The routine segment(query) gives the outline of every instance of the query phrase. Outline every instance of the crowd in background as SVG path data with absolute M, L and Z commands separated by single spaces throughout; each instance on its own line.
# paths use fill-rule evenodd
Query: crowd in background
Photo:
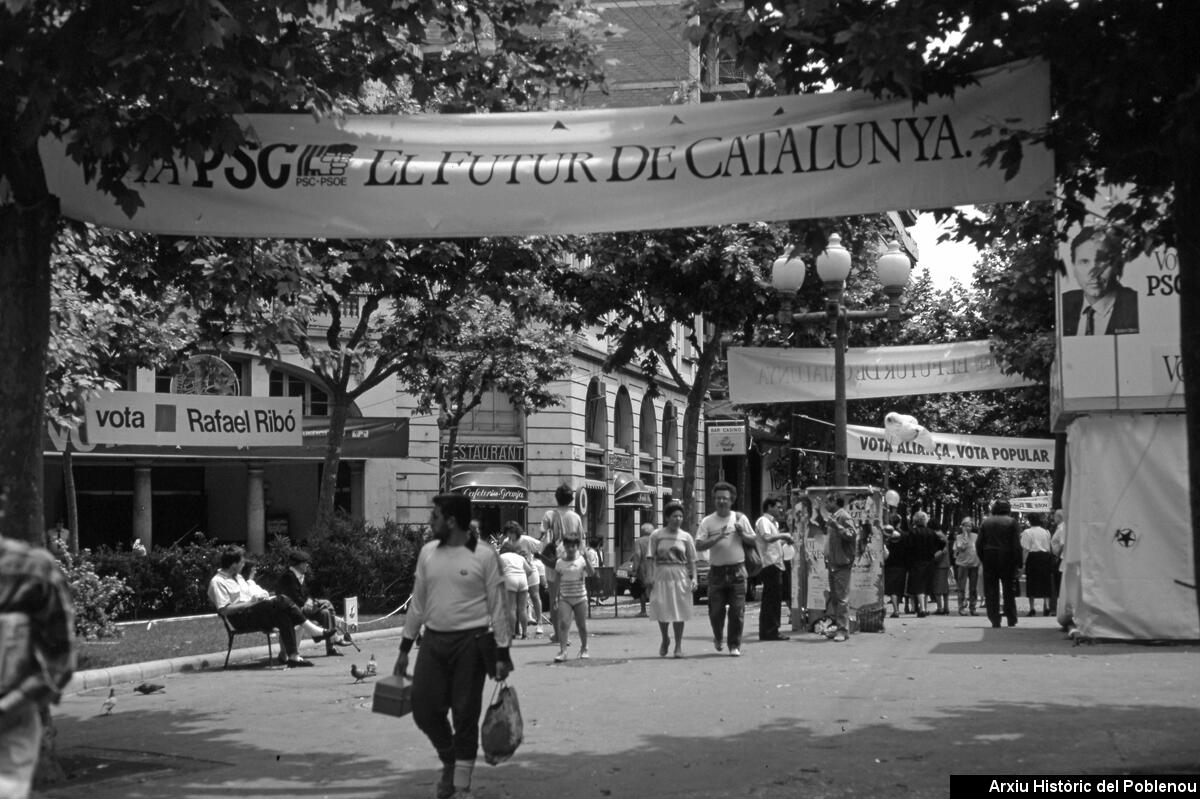
M 1028 600 L 1027 615 L 1053 615 L 1058 595 L 1062 549 L 1061 511 L 1046 519 L 1040 513 L 1016 514 L 1003 499 L 992 506 L 992 513 L 979 523 L 969 516 L 948 530 L 922 510 L 915 511 L 906 519 L 898 513 L 892 513 L 883 529 L 885 550 L 884 592 L 889 602 L 893 619 L 904 613 L 920 617 L 951 614 L 951 593 L 955 595 L 957 615 L 979 615 L 994 577 L 999 594 L 995 608 L 1013 627 L 1016 623 L 1018 594 Z M 1000 626 L 990 607 L 986 610 L 994 626 Z

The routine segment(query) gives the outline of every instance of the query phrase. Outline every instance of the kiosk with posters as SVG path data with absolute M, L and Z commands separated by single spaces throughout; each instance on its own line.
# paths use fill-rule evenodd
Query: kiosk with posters
M 806 512 L 797 516 L 801 538 L 796 548 L 805 555 L 796 559 L 793 583 L 797 595 L 791 599 L 801 612 L 793 615 L 793 631 L 809 631 L 825 616 L 828 597 L 828 575 L 825 563 L 826 521 L 832 514 L 831 506 L 838 497 L 844 498 L 846 508 L 859 527 L 856 559 L 852 569 L 849 602 L 852 633 L 867 615 L 873 620 L 869 630 L 883 631 L 883 552 L 882 533 L 884 504 L 882 490 L 874 487 L 810 487 L 805 490 L 802 502 Z

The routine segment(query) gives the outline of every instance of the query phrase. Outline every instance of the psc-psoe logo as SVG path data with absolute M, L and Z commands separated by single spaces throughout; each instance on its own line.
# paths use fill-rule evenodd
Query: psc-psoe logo
M 346 186 L 345 173 L 356 150 L 356 145 L 346 143 L 327 145 L 306 145 L 297 159 L 297 170 L 296 185 L 301 187 L 322 186 Z

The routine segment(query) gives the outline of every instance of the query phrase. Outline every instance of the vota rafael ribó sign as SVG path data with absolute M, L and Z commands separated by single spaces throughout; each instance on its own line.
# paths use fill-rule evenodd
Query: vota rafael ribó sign
M 302 446 L 302 407 L 300 398 L 290 398 L 157 394 L 134 392 L 109 392 L 87 402 L 85 412 L 87 437 L 90 444 L 127 444 L 173 446 L 177 445 L 245 447 L 250 446 Z

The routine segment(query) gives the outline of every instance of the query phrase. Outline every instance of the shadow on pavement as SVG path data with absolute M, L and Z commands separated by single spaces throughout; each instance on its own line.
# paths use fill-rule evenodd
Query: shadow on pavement
M 1045 774 L 1098 773 L 1182 773 L 1200 770 L 1195 744 L 1200 710 L 1184 707 L 1136 707 L 1118 702 L 1084 707 L 1066 703 L 998 703 L 981 699 L 977 705 L 918 712 L 902 727 L 879 715 L 870 719 L 826 717 L 814 723 L 802 717 L 771 717 L 752 729 L 723 736 L 724 720 L 706 715 L 703 694 L 697 696 L 691 723 L 670 734 L 650 731 L 665 719 L 679 717 L 678 707 L 657 715 L 654 707 L 629 707 L 631 726 L 646 732 L 624 732 L 624 748 L 590 746 L 588 740 L 606 735 L 566 709 L 550 727 L 528 718 L 525 743 L 511 762 L 495 767 L 478 764 L 475 799 L 546 799 L 562 797 L 777 797 L 781 799 L 866 796 L 945 797 L 949 791 L 949 773 Z M 150 733 L 140 743 L 152 767 L 132 770 L 117 765 L 140 753 L 120 740 L 105 741 L 98 730 L 110 717 L 61 720 L 62 737 L 88 736 L 87 756 L 112 756 L 114 780 L 97 767 L 44 795 L 51 797 L 158 799 L 165 797 L 430 797 L 438 774 L 426 742 L 407 720 L 397 723 L 363 713 L 362 724 L 343 727 L 344 746 L 324 751 L 284 750 L 291 732 L 281 727 L 274 739 L 257 744 L 221 734 L 223 719 L 206 713 L 130 709 L 122 724 Z M 411 763 L 389 755 L 403 737 L 416 754 Z

